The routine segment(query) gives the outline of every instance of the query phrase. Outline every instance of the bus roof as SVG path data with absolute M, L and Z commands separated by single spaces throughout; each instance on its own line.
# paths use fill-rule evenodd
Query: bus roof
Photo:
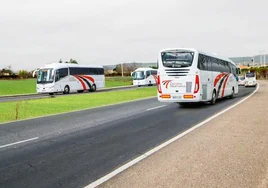
M 143 67 L 142 68 L 138 68 L 133 72 L 137 71 L 141 71 L 152 70 L 158 70 L 156 69 L 151 68 L 147 67 L 149 68 Z
M 47 64 L 40 68 L 52 68 L 56 69 L 61 68 L 76 67 L 81 67 L 81 68 L 85 67 L 84 68 L 88 67 L 97 68 L 103 68 L 103 66 L 89 65 L 72 64 L 65 63 L 50 63 L 52 64 Z
M 159 52 L 162 53 L 160 52 L 173 51 L 186 51 L 199 53 L 212 57 L 227 61 L 228 61 L 235 65 L 236 67 L 236 65 L 233 61 L 228 58 L 220 56 L 219 55 L 205 52 L 202 51 L 194 48 L 166 48 L 168 49 L 163 49 Z

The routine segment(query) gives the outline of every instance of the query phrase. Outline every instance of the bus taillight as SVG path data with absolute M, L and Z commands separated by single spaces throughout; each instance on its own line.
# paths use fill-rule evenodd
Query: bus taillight
M 197 93 L 198 92 L 200 87 L 199 77 L 200 76 L 196 75 L 195 80 L 195 86 L 194 93 Z
M 157 78 L 157 82 L 158 92 L 161 93 L 162 93 L 162 91 L 160 81 L 160 76 L 158 74 Z

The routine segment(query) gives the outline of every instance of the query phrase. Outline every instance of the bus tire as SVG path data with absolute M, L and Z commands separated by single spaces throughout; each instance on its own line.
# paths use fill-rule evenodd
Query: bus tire
M 214 105 L 216 102 L 217 96 L 216 98 L 217 94 L 216 96 L 216 92 L 217 91 L 213 90 L 212 98 L 210 102 L 211 105 Z
M 96 91 L 96 85 L 94 83 L 91 87 L 90 91 L 92 91 L 92 92 Z
M 63 94 L 69 94 L 70 93 L 70 89 L 68 85 L 67 84 L 64 88 Z
M 50 96 L 52 96 L 56 93 L 49 93 Z
M 232 89 L 232 94 L 230 95 L 230 99 L 233 99 L 235 95 L 235 92 L 233 87 Z
M 150 80 L 148 86 L 151 86 L 152 85 L 151 82 Z
M 83 91 L 85 90 L 79 90 L 76 92 L 81 93 L 85 92 Z

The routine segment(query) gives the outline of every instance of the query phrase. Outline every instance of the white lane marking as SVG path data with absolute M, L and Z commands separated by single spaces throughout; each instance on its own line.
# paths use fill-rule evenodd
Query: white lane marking
M 168 105 L 163 105 L 159 106 L 147 109 L 146 111 L 150 111 L 153 110 L 167 106 Z
M 16 142 L 4 145 L 0 146 L 0 149 L 3 148 L 18 144 L 19 144 L 31 141 L 38 139 L 39 139 L 39 137 L 35 137 L 30 139 L 29 139 Z
M 259 88 L 259 83 L 257 87 L 257 88 L 253 93 L 224 110 L 216 114 L 200 123 L 182 133 L 176 136 L 160 145 L 143 154 L 129 162 L 113 171 L 110 173 L 86 186 L 85 188 L 91 188 L 96 187 L 103 183 L 132 166 L 144 159 L 163 148 L 175 141 L 186 135 L 191 132 L 210 121 L 224 113 L 235 107 L 249 98 L 256 93 Z

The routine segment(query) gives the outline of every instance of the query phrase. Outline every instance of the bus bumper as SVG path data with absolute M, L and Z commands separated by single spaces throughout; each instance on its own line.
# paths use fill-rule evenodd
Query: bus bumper
M 196 94 L 158 94 L 158 101 L 161 102 L 200 102 L 201 100 L 201 98 Z

